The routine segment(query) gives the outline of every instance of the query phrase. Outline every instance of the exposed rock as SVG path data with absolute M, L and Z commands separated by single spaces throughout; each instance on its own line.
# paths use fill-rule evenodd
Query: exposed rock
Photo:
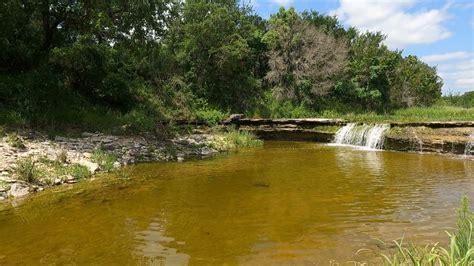
M 228 124 L 233 122 L 234 121 L 239 120 L 244 118 L 246 116 L 243 114 L 231 114 L 227 119 L 223 121 L 224 124 Z
M 28 185 L 15 179 L 11 172 L 18 159 L 29 157 L 36 161 L 43 159 L 54 161 L 58 161 L 58 154 L 66 154 L 67 161 L 63 162 L 65 168 L 74 162 L 86 167 L 92 174 L 100 170 L 99 165 L 91 160 L 96 149 L 101 149 L 114 156 L 118 160 L 112 164 L 115 169 L 125 165 L 141 162 L 164 161 L 177 160 L 182 161 L 191 156 L 208 156 L 217 152 L 209 146 L 216 137 L 203 131 L 196 134 L 181 136 L 168 140 L 164 140 L 160 137 L 151 134 L 138 136 L 117 136 L 85 132 L 79 137 L 71 137 L 57 136 L 51 141 L 48 136 L 37 133 L 26 132 L 20 133 L 28 149 L 22 150 L 13 148 L 0 138 L 0 197 L 4 198 L 24 196 L 30 192 Z M 46 176 L 39 181 L 41 185 L 32 187 L 31 191 L 40 191 L 50 186 L 56 186 L 66 183 L 71 184 L 77 182 L 72 176 L 68 177 L 53 171 L 47 163 L 37 163 L 38 167 L 47 167 L 43 170 L 52 176 Z
M 16 183 L 12 184 L 10 189 L 8 192 L 8 196 L 19 198 L 27 195 L 28 193 L 29 195 L 29 188 L 27 185 L 19 183 Z
M 53 183 L 54 185 L 58 185 L 62 184 L 62 180 L 60 178 L 56 178 L 56 180 L 55 178 Z
M 92 174 L 97 173 L 95 172 L 99 170 L 99 165 L 96 163 L 83 159 L 77 161 L 77 163 L 84 166 L 88 168 L 89 172 Z
M 120 162 L 117 161 L 113 163 L 113 167 L 116 169 L 120 168 L 121 166 Z

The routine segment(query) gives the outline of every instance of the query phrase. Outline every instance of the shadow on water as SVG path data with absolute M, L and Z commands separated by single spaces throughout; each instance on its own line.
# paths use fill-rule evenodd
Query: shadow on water
M 346 147 L 334 147 L 310 143 L 288 142 L 268 142 L 261 148 L 251 149 L 211 160 L 137 165 L 129 168 L 130 180 L 108 183 L 79 185 L 68 191 L 43 193 L 55 194 L 56 199 L 33 199 L 16 208 L 4 210 L 0 215 L 0 258 L 7 263 L 76 263 L 85 264 L 130 263 L 183 265 L 191 264 L 275 264 L 327 262 L 332 259 L 342 261 L 366 259 L 354 253 L 361 248 L 376 248 L 372 239 L 390 240 L 405 235 L 419 241 L 429 240 L 438 241 L 446 239 L 443 230 L 454 225 L 454 212 L 463 193 L 474 198 L 473 175 L 473 161 L 455 159 L 444 156 L 358 150 Z

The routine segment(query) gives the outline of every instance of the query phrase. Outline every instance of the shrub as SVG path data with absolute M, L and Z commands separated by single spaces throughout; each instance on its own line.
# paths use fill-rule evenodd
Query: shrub
M 27 148 L 26 147 L 23 142 L 23 141 L 18 135 L 14 134 L 7 134 L 6 141 L 8 144 L 15 148 L 23 149 Z
M 17 175 L 18 179 L 29 183 L 39 183 L 39 181 L 41 174 L 40 170 L 37 168 L 36 163 L 31 157 L 21 159 L 17 160 L 16 165 L 14 169 L 15 174 Z
M 57 155 L 57 156 L 56 160 L 61 163 L 66 163 L 68 158 L 67 156 L 67 152 L 65 150 L 61 150 Z
M 212 109 L 203 109 L 201 110 L 196 111 L 196 117 L 198 121 L 202 121 L 211 126 L 214 126 L 218 124 L 228 115 L 218 110 Z

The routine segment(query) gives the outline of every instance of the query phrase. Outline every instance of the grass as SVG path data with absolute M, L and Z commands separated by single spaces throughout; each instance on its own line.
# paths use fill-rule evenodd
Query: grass
M 447 248 L 442 247 L 437 243 L 420 247 L 417 246 L 412 243 L 405 244 L 403 240 L 395 241 L 396 251 L 391 254 L 381 254 L 385 264 L 390 266 L 413 265 L 417 266 L 426 265 L 437 265 L 446 266 L 457 265 L 461 266 L 474 265 L 473 227 L 473 223 L 474 217 L 472 211 L 470 211 L 467 197 L 463 197 L 461 207 L 458 212 L 457 230 L 453 233 L 447 232 L 450 241 Z
M 291 107 L 295 109 L 289 107 L 283 111 L 277 111 L 267 114 L 268 117 L 273 118 L 307 118 L 311 117 L 334 118 L 338 118 L 356 122 L 378 123 L 387 122 L 419 122 L 442 121 L 474 121 L 474 107 L 468 108 L 444 105 L 435 105 L 430 107 L 415 107 L 400 109 L 384 114 L 380 114 L 373 112 L 342 112 L 327 110 L 319 112 L 314 112 L 306 109 L 302 111 L 302 107 Z
M 238 150 L 242 148 L 253 147 L 262 145 L 263 142 L 255 137 L 255 135 L 250 132 L 246 131 L 240 131 L 233 128 L 230 128 L 228 131 L 218 134 L 217 138 L 212 142 L 210 146 L 215 149 L 219 151 L 233 151 Z
M 69 164 L 61 160 L 65 158 L 57 158 L 56 160 L 52 160 L 45 157 L 42 157 L 37 160 L 37 169 L 44 173 L 41 175 L 45 177 L 40 180 L 38 179 L 36 183 L 45 184 L 53 184 L 53 179 L 58 178 L 64 180 L 69 176 L 71 176 L 75 179 L 78 180 L 90 177 L 91 173 L 87 167 L 76 163 Z
M 19 180 L 26 181 L 24 182 L 35 184 L 40 183 L 40 180 L 42 175 L 42 171 L 37 167 L 36 162 L 30 157 L 26 157 L 28 158 L 24 158 L 17 160 L 16 165 L 15 169 L 14 167 L 14 172 L 17 176 Z
M 368 112 L 366 113 L 342 113 L 326 111 L 318 114 L 313 114 L 318 117 L 333 118 L 340 118 L 356 122 L 370 122 L 374 123 L 391 122 L 419 122 L 442 121 L 470 121 L 474 120 L 474 108 L 468 108 L 449 106 L 434 106 L 430 107 L 414 107 L 396 110 L 391 113 L 385 114 L 380 114 Z
M 56 161 L 57 160 L 59 162 L 63 163 L 67 163 L 68 158 L 67 156 L 67 152 L 65 150 L 61 150 L 57 155 Z
M 91 157 L 92 161 L 98 164 L 101 170 L 108 172 L 114 169 L 114 163 L 115 163 L 117 159 L 114 155 L 107 153 L 103 150 L 97 149 L 98 150 L 94 150 Z
M 12 133 L 6 135 L 6 142 L 11 146 L 15 148 L 21 149 L 25 149 L 26 148 L 25 144 L 24 144 L 22 139 L 16 134 Z
M 90 177 L 91 175 L 91 174 L 88 168 L 82 165 L 76 164 L 72 164 L 67 167 L 67 171 L 70 175 L 74 177 L 74 179 L 79 180 Z

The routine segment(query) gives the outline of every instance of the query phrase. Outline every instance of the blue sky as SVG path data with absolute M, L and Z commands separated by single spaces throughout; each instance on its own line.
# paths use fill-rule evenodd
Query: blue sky
M 435 1 L 429 0 L 329 0 L 324 1 L 298 0 L 241 0 L 250 3 L 258 14 L 265 18 L 269 18 L 270 14 L 277 12 L 281 6 L 288 7 L 292 6 L 299 11 L 312 9 L 325 14 L 336 15 L 345 26 L 354 26 L 362 30 L 381 31 L 388 35 L 386 42 L 390 49 L 402 49 L 404 55 L 416 55 L 429 64 L 438 67 L 438 73 L 444 80 L 443 94 L 460 93 L 474 90 L 474 1 L 460 0 L 439 0 Z

